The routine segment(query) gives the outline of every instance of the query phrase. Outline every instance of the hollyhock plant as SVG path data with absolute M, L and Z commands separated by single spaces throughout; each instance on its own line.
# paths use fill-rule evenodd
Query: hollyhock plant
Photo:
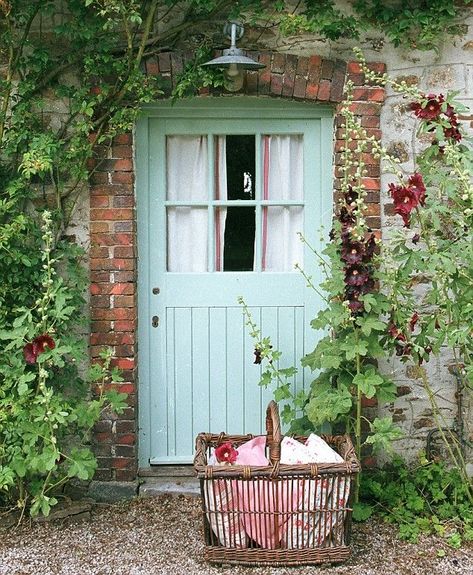
M 215 456 L 218 462 L 231 464 L 235 463 L 236 459 L 238 455 L 238 452 L 229 441 L 218 446 L 215 450 Z

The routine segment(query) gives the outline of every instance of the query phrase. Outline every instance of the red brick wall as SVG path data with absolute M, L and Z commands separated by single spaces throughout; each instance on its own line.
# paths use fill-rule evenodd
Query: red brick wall
M 137 340 L 136 275 L 136 231 L 132 142 L 132 133 L 116 137 L 111 150 L 98 150 L 90 180 L 90 237 L 91 319 L 90 352 L 92 358 L 97 357 L 102 346 L 112 346 L 115 358 L 114 363 L 122 369 L 124 382 L 118 385 L 119 389 L 129 394 L 129 406 L 121 416 L 106 416 L 95 428 L 95 447 L 99 464 L 95 479 L 100 480 L 128 481 L 136 478 L 137 466 L 137 385 L 136 370 L 138 358 Z M 369 134 L 380 138 L 380 114 L 385 95 L 384 90 L 368 85 L 357 63 L 324 59 L 318 56 L 300 57 L 290 54 L 249 52 L 248 55 L 267 65 L 260 72 L 248 72 L 244 94 L 328 103 L 335 106 L 335 190 L 340 189 L 341 183 L 337 177 L 337 167 L 340 161 L 339 151 L 342 144 L 342 117 L 336 112 L 343 97 L 345 81 L 349 78 L 355 85 L 352 108 Z M 367 153 L 365 159 L 368 172 L 364 181 L 368 191 L 369 214 L 366 222 L 375 230 L 380 230 L 380 161 Z M 183 66 L 183 57 L 178 54 L 165 53 L 146 61 L 147 74 L 161 76 L 171 88 Z M 385 65 L 376 63 L 369 66 L 379 72 L 384 72 Z M 203 89 L 200 96 L 209 96 L 210 90 Z

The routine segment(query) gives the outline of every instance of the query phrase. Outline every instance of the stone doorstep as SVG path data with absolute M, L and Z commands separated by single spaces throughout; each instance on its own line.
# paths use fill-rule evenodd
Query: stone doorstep
M 200 496 L 200 489 L 199 480 L 195 477 L 145 477 L 139 487 L 138 493 L 140 497 L 151 497 L 163 495 L 185 495 L 197 497 Z
M 192 465 L 155 465 L 144 468 L 140 468 L 138 471 L 139 478 L 158 477 L 163 477 L 174 478 L 185 477 L 190 478 L 195 476 L 194 470 Z

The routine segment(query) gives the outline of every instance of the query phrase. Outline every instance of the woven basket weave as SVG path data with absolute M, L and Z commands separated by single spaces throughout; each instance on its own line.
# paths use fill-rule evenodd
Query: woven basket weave
M 208 562 L 253 565 L 301 565 L 344 561 L 350 555 L 351 507 L 351 487 L 354 478 L 360 469 L 351 440 L 348 436 L 322 436 L 325 441 L 342 456 L 344 462 L 338 463 L 286 465 L 280 463 L 282 437 L 278 409 L 273 400 L 268 405 L 266 419 L 266 443 L 270 462 L 270 466 L 207 465 L 212 449 L 227 441 L 237 447 L 254 438 L 254 435 L 234 435 L 201 433 L 197 436 L 194 469 L 200 480 L 204 526 L 205 556 Z M 304 442 L 306 437 L 296 436 L 297 441 Z

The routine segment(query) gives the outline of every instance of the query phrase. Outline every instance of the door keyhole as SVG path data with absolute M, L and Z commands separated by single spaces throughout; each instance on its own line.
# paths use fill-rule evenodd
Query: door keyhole
M 152 319 L 152 327 L 156 328 L 157 327 L 159 326 L 159 317 L 157 316 L 153 316 Z

